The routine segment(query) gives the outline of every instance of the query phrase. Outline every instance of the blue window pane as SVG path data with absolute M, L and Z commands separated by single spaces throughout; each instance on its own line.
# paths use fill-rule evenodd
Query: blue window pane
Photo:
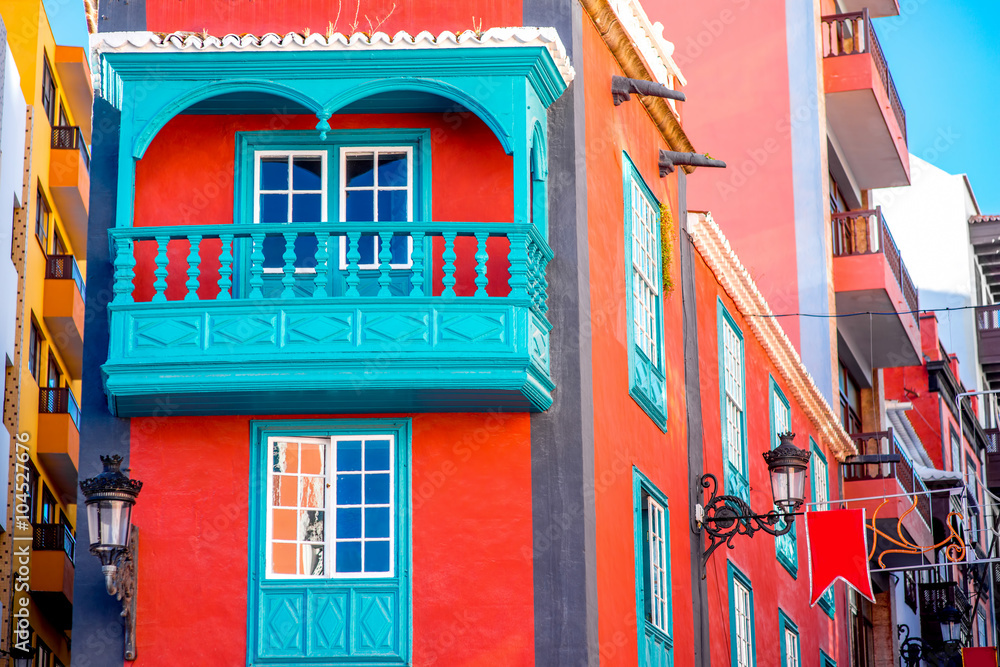
M 406 190 L 380 190 L 378 194 L 378 220 L 396 222 L 407 221 L 408 217 L 408 209 L 407 204 L 408 198 L 408 194 Z
M 370 153 L 365 155 L 350 155 L 346 157 L 346 182 L 348 187 L 356 187 L 373 186 L 374 182 L 373 178 L 374 158 Z
M 359 240 L 359 248 L 360 256 L 359 264 L 368 265 L 377 263 L 377 252 L 376 247 L 380 245 L 380 239 L 372 235 L 364 235 Z
M 322 169 L 322 162 L 320 157 L 297 157 L 293 159 L 293 188 L 296 190 L 318 190 L 322 189 L 321 179 Z
M 408 179 L 407 157 L 405 153 L 384 153 L 379 156 L 378 176 L 379 182 L 379 187 L 391 187 L 398 186 L 402 187 L 407 185 Z
M 288 196 L 285 194 L 262 194 L 260 198 L 260 222 L 265 223 L 281 223 L 288 222 Z
M 365 508 L 365 538 L 388 538 L 390 535 L 390 511 L 388 507 Z M 338 527 L 338 537 L 340 532 Z
M 336 538 L 358 538 L 362 537 L 362 512 L 361 508 L 339 508 L 336 515 L 337 517 Z
M 262 248 L 264 256 L 263 266 L 266 268 L 280 268 L 284 266 L 283 254 L 285 251 L 285 240 L 283 236 L 271 235 L 264 238 Z
M 368 441 L 366 445 L 365 456 L 365 470 L 372 471 L 386 471 L 390 469 L 389 463 L 390 441 L 386 440 L 379 440 L 377 441 Z
M 366 542 L 365 547 L 365 572 L 389 572 L 389 542 L 378 542 Z
M 345 222 L 355 222 L 353 221 L 367 222 L 374 221 L 374 207 L 373 192 L 369 190 L 351 191 L 346 193 L 345 217 Z
M 361 441 L 339 441 L 337 445 L 337 471 L 360 471 L 362 468 L 362 458 L 361 460 L 362 445 Z
M 287 158 L 283 157 L 266 157 L 261 159 L 260 166 L 260 179 L 259 188 L 262 190 L 288 190 L 288 173 Z
M 294 245 L 296 256 L 295 267 L 311 268 L 317 265 L 315 256 L 318 244 L 315 235 L 304 235 L 298 237 L 295 241 Z
M 394 264 L 405 264 L 409 262 L 409 235 L 397 235 L 392 237 L 390 243 L 390 247 L 392 254 L 392 258 L 391 262 Z
M 376 504 L 389 503 L 390 497 L 390 474 L 365 474 L 365 504 Z
M 322 194 L 294 194 L 292 202 L 292 222 L 317 222 L 321 220 L 322 216 Z
M 361 542 L 338 542 L 336 546 L 336 571 L 340 573 L 361 572 Z
M 337 476 L 337 505 L 344 505 L 361 504 L 361 475 L 355 474 L 343 474 Z

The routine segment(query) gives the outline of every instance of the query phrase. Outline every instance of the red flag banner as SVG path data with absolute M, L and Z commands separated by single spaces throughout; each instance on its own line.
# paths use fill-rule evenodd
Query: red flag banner
M 997 659 L 996 648 L 992 647 L 977 647 L 975 648 L 963 648 L 962 653 L 963 663 L 964 667 L 997 667 Z
M 815 605 L 827 588 L 839 578 L 855 588 L 862 595 L 874 602 L 869 569 L 868 551 L 866 543 L 865 509 L 842 509 L 836 510 L 808 512 L 804 515 L 809 559 L 810 587 L 810 605 Z

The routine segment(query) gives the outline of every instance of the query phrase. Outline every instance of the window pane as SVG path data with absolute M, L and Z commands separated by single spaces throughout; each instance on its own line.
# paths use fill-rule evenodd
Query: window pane
M 338 542 L 336 546 L 336 571 L 342 573 L 361 572 L 361 542 Z
M 408 192 L 405 190 L 380 190 L 378 194 L 378 217 L 379 221 L 383 221 L 400 222 L 408 220 Z
M 322 508 L 325 504 L 325 478 L 321 477 L 301 477 L 301 483 L 299 507 L 318 508 Z
M 293 509 L 272 509 L 272 538 L 276 540 L 297 540 L 297 512 Z
M 374 504 L 389 503 L 390 497 L 390 476 L 387 474 L 365 474 L 365 504 Z
M 259 219 L 261 223 L 283 223 L 288 222 L 288 195 L 284 194 L 262 194 L 260 197 L 260 217 Z
M 365 565 L 364 570 L 369 573 L 386 572 L 390 571 L 390 545 L 388 541 L 379 541 L 375 542 L 366 542 L 365 547 Z
M 348 191 L 345 196 L 345 221 L 350 222 L 361 221 L 359 222 L 375 221 L 373 191 L 369 190 L 364 190 L 360 191 Z
M 390 469 L 390 441 L 384 440 L 378 440 L 376 441 L 367 441 L 365 449 L 365 469 L 371 471 L 386 471 Z
M 286 157 L 262 157 L 260 163 L 260 181 L 259 188 L 262 190 L 288 190 L 288 166 Z
M 369 265 L 378 264 L 376 247 L 380 245 L 380 239 L 372 235 L 364 235 L 359 239 L 358 248 L 360 255 L 359 264 L 364 265 Z
M 361 187 L 374 185 L 373 173 L 374 163 L 374 157 L 371 153 L 359 155 L 350 155 L 346 156 L 346 179 L 347 187 Z
M 337 505 L 359 505 L 362 503 L 361 492 L 361 474 L 340 474 L 337 480 Z
M 345 538 L 362 538 L 362 508 L 338 508 L 337 513 L 337 519 L 336 536 L 338 539 Z
M 408 185 L 408 162 L 406 153 L 381 153 L 379 156 L 378 179 L 379 187 L 404 187 Z
M 262 250 L 264 255 L 263 268 L 280 268 L 284 266 L 284 262 L 283 255 L 285 251 L 285 241 L 284 237 L 276 235 L 265 236 L 263 241 Z
M 313 510 L 300 510 L 299 515 L 299 535 L 298 539 L 309 542 L 322 542 L 324 539 L 324 522 L 325 512 Z
M 351 440 L 353 441 L 339 441 L 337 444 L 337 467 L 338 471 L 359 471 L 362 469 L 361 464 L 361 441 Z
M 301 474 L 321 475 L 326 472 L 324 461 L 325 453 L 325 445 L 318 443 L 313 443 L 307 442 L 301 444 Z
M 322 161 L 320 157 L 295 157 L 293 160 L 293 188 L 296 190 L 322 190 L 322 185 L 321 177 L 322 175 Z
M 370 507 L 365 509 L 365 538 L 388 538 L 390 535 L 390 511 L 388 507 Z
M 301 574 L 316 576 L 322 576 L 324 573 L 324 548 L 322 545 L 310 544 L 301 544 L 302 554 L 302 569 Z
M 315 194 L 294 194 L 292 202 L 292 222 L 317 222 L 322 220 L 322 195 L 317 193 Z
M 391 263 L 396 264 L 407 264 L 409 261 L 410 235 L 394 235 L 390 241 L 390 248 L 392 255 Z
M 272 572 L 276 574 L 286 574 L 293 575 L 297 573 L 296 558 L 296 543 L 272 543 Z
M 297 477 L 293 475 L 276 475 L 273 479 L 273 486 L 272 503 L 275 506 L 290 507 L 296 507 L 297 485 Z

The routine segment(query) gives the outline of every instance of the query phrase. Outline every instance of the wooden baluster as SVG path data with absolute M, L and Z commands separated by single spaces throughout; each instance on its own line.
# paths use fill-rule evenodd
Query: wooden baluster
M 444 241 L 443 264 L 443 275 L 442 283 L 444 287 L 443 289 L 442 296 L 447 297 L 455 297 L 456 295 L 454 288 L 456 281 L 454 275 L 456 269 L 455 264 L 457 256 L 454 250 L 454 242 L 457 235 L 455 232 L 445 232 L 443 235 Z
M 250 235 L 252 240 L 250 287 L 251 285 L 250 298 L 263 298 L 262 288 L 263 286 L 263 263 L 264 259 L 263 248 L 263 243 L 266 235 L 262 233 L 254 233 Z
M 290 299 L 295 297 L 294 287 L 295 281 L 295 264 L 296 258 L 295 245 L 295 241 L 298 235 L 296 232 L 282 233 L 285 240 L 285 252 L 283 253 L 284 267 L 281 282 L 284 288 L 281 293 L 281 299 Z
M 189 254 L 187 258 L 188 266 L 187 272 L 188 278 L 186 284 L 188 291 L 185 297 L 184 301 L 193 301 L 199 299 L 197 292 L 199 286 L 200 264 L 200 243 L 203 236 L 194 234 L 189 236 L 190 250 Z
M 315 289 L 313 294 L 314 298 L 322 298 L 327 296 L 327 289 L 329 265 L 329 244 L 330 234 L 327 232 L 321 232 L 316 235 L 317 240 Z
M 488 296 L 486 288 L 488 284 L 487 271 L 487 261 L 489 257 L 486 246 L 489 232 L 478 232 L 474 234 L 478 244 L 478 248 L 475 255 L 477 276 L 474 281 L 477 287 L 475 294 L 476 297 L 484 298 Z
M 346 297 L 359 297 L 360 293 L 358 288 L 360 281 L 360 277 L 358 274 L 358 263 L 361 257 L 359 247 L 361 236 L 360 232 L 348 232 L 346 244 L 347 248 L 346 257 L 348 264 L 348 274 L 346 281 L 348 288 L 346 292 Z
M 115 279 L 113 287 L 114 297 L 112 303 L 117 304 L 134 303 L 132 294 L 134 287 L 134 268 L 136 264 L 133 253 L 134 247 L 133 242 L 130 238 L 118 237 L 115 241 L 114 277 Z
M 380 246 L 380 252 L 378 253 L 379 267 L 379 273 L 378 282 L 380 287 L 377 297 L 387 297 L 391 295 L 389 287 L 391 281 L 390 270 L 390 266 L 392 258 L 391 246 L 392 232 L 379 232 Z
M 219 271 L 220 277 L 218 281 L 219 289 L 218 300 L 227 300 L 231 299 L 231 295 L 232 279 L 231 281 L 233 257 L 232 250 L 233 234 L 221 234 L 220 237 L 222 245 L 220 256 L 220 267 Z
M 412 236 L 413 249 L 412 252 L 411 287 L 410 296 L 416 297 L 420 297 L 424 296 L 423 288 L 424 278 L 424 240 L 425 234 L 422 232 L 414 232 Z
M 155 257 L 154 284 L 154 294 L 151 300 L 153 302 L 166 302 L 165 290 L 167 287 L 168 265 L 169 261 L 167 251 L 168 249 L 169 237 L 164 235 L 158 235 L 154 238 L 157 244 L 157 253 Z
M 510 277 L 509 284 L 511 289 L 510 296 L 514 298 L 528 298 L 527 285 L 528 257 L 526 249 L 527 241 L 527 234 L 519 232 L 507 234 L 510 241 L 510 249 L 508 257 L 510 264 Z

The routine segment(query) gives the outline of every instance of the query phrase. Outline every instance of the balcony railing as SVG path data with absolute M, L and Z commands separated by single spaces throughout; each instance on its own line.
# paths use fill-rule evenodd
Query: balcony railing
M 243 224 L 111 229 L 115 273 L 110 346 L 105 383 L 113 412 L 138 414 L 168 394 L 186 415 L 209 408 L 204 396 L 215 394 L 247 411 L 252 401 L 261 401 L 261 409 L 280 409 L 272 396 L 277 386 L 288 406 L 304 410 L 309 400 L 344 409 L 359 403 L 368 409 L 504 408 L 542 410 L 551 405 L 545 268 L 553 254 L 536 228 L 530 224 L 453 222 L 337 223 Z
M 85 286 L 82 274 L 74 256 L 72 255 L 47 255 L 46 272 L 46 279 L 70 279 L 74 280 L 83 300 L 86 301 L 86 295 Z
M 69 526 L 62 524 L 33 524 L 33 540 L 32 549 L 36 551 L 64 551 L 71 561 L 75 561 L 75 539 Z
M 931 527 L 931 505 L 927 487 L 915 472 L 913 464 L 906 452 L 897 445 L 891 429 L 881 432 L 852 434 L 852 439 L 855 443 L 860 457 L 898 457 L 898 462 L 845 463 L 842 468 L 844 482 L 882 480 L 895 478 L 903 491 L 916 499 L 916 510 L 928 528 Z
M 918 294 L 894 240 L 883 218 L 880 206 L 873 210 L 852 211 L 832 214 L 833 234 L 833 253 L 836 257 L 882 253 L 885 258 L 902 292 L 910 311 L 919 311 Z
M 80 409 L 75 398 L 72 393 L 68 388 L 54 388 L 44 387 L 39 390 L 39 412 L 46 414 L 69 414 L 77 429 L 79 429 L 80 419 Z
M 880 44 L 871 22 L 868 9 L 859 12 L 847 13 L 822 17 L 821 28 L 824 57 L 836 57 L 870 53 L 889 100 L 894 115 L 901 130 L 904 141 L 907 139 L 906 116 Z
M 82 132 L 78 126 L 56 126 L 52 128 L 51 141 L 51 148 L 65 150 L 79 150 L 86 168 L 89 174 L 90 168 L 90 155 L 84 138 Z

